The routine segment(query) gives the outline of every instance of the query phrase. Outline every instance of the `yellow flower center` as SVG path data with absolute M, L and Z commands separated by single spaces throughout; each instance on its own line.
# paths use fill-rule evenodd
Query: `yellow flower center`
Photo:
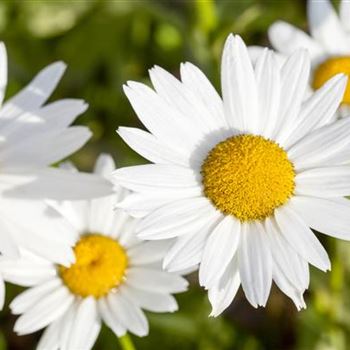
M 210 151 L 202 165 L 202 181 L 206 197 L 224 214 L 233 215 L 242 221 L 261 220 L 273 214 L 276 208 L 286 203 L 293 194 L 295 185 L 294 181 L 295 175 L 293 164 L 289 160 L 286 152 L 276 143 L 260 136 L 248 135 L 240 135 L 229 138 L 218 144 Z
M 59 268 L 60 275 L 65 284 L 73 294 L 83 297 L 93 296 L 97 298 L 104 296 L 112 289 L 116 287 L 122 283 L 124 278 L 127 265 L 127 256 L 124 250 L 117 241 L 105 236 L 98 234 L 90 234 L 82 237 L 77 243 L 74 248 L 76 262 L 68 268 L 61 266 Z
M 346 74 L 350 79 L 350 56 L 346 56 L 344 57 L 336 57 L 330 58 L 324 62 L 319 65 L 315 71 L 314 76 L 313 83 L 312 85 L 314 89 L 320 88 L 324 83 L 337 74 L 342 73 Z M 345 104 L 350 104 L 350 82 L 349 80 L 342 101 Z

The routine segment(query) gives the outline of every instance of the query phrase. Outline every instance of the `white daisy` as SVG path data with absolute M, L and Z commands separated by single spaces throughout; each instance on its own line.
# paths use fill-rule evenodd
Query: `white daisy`
M 279 52 L 284 55 L 288 55 L 300 48 L 305 48 L 309 51 L 311 58 L 312 73 L 310 81 L 312 88 L 317 89 L 333 76 L 339 73 L 350 75 L 350 1 L 346 0 L 341 0 L 338 15 L 329 0 L 309 0 L 307 10 L 309 29 L 310 27 L 310 35 L 291 25 L 285 22 L 281 21 L 276 22 L 270 27 L 268 32 L 270 41 L 273 47 Z M 339 110 L 342 116 L 350 114 L 350 85 L 349 82 L 342 100 L 343 104 Z
M 37 349 L 90 349 L 95 342 L 103 321 L 119 338 L 128 331 L 139 336 L 148 335 L 148 323 L 142 309 L 157 312 L 174 312 L 177 308 L 177 302 L 171 294 L 186 291 L 187 281 L 177 274 L 161 271 L 161 261 L 169 244 L 165 242 L 141 242 L 134 234 L 134 228 L 138 221 L 120 210 L 112 211 L 114 201 L 124 198 L 127 191 L 115 188 L 115 194 L 101 198 L 88 201 L 72 201 L 54 204 L 75 229 L 76 239 L 74 250 L 76 261 L 68 267 L 58 266 L 52 260 L 40 258 L 28 252 L 23 252 L 21 259 L 15 261 L 3 258 L 0 262 L 0 272 L 6 281 L 31 287 L 12 301 L 10 308 L 14 314 L 21 314 L 13 328 L 20 335 L 31 333 L 46 327 Z M 101 176 L 108 177 L 115 168 L 110 156 L 103 156 L 98 159 L 95 172 Z M 51 232 L 54 238 L 56 232 Z
M 0 155 L 0 253 L 10 256 L 17 256 L 19 244 L 34 251 L 44 253 L 49 247 L 56 248 L 49 233 L 54 224 L 46 215 L 47 207 L 43 201 L 37 200 L 44 198 L 66 199 L 89 198 L 110 193 L 108 183 L 95 176 L 88 174 L 73 174 L 67 171 L 48 167 L 55 163 L 68 156 L 84 145 L 91 135 L 90 131 L 85 127 L 77 126 L 69 127 L 79 114 L 83 113 L 87 107 L 83 100 L 67 99 L 53 102 L 43 106 L 57 84 L 65 69 L 65 65 L 61 62 L 54 63 L 43 70 L 20 92 L 2 104 L 7 82 L 7 59 L 5 45 L 0 42 L 0 106 L 0 142 L 1 146 Z M 66 245 L 66 254 L 70 255 L 70 246 Z
M 200 264 L 199 277 L 201 285 L 208 289 L 214 316 L 219 314 L 231 303 L 241 283 L 248 300 L 254 306 L 266 304 L 272 280 L 292 299 L 298 308 L 305 307 L 302 295 L 309 283 L 309 263 L 325 271 L 331 266 L 326 252 L 310 228 L 340 238 L 350 239 L 350 203 L 342 197 L 350 193 L 350 168 L 342 163 L 350 157 L 350 118 L 330 123 L 343 95 L 347 78 L 339 74 L 313 94 L 306 102 L 302 103 L 309 76 L 309 59 L 305 50 L 299 51 L 289 57 L 281 68 L 276 63 L 275 54 L 267 49 L 259 57 L 254 70 L 245 45 L 240 37 L 230 35 L 226 43 L 223 54 L 221 71 L 223 101 L 201 71 L 189 63 L 181 65 L 181 82 L 159 67 L 151 69 L 150 74 L 155 90 L 137 82 L 128 82 L 125 92 L 138 116 L 151 133 L 132 128 L 119 128 L 119 134 L 131 147 L 145 158 L 155 163 L 118 169 L 114 175 L 116 183 L 136 192 L 117 205 L 135 216 L 144 217 L 136 229 L 140 238 L 151 240 L 178 238 L 164 259 L 164 267 L 173 272 Z

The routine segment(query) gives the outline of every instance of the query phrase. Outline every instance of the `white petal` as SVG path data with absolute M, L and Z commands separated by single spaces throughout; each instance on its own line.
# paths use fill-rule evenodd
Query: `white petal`
M 275 56 L 272 52 L 267 49 L 265 49 L 257 60 L 255 70 L 259 100 L 259 118 L 258 122 L 259 126 L 258 130 L 260 134 L 266 137 L 271 137 L 277 120 L 280 116 L 278 113 L 280 100 L 280 74 Z
M 330 269 L 330 262 L 327 253 L 311 230 L 295 211 L 292 199 L 288 203 L 288 204 L 275 210 L 275 218 L 281 232 L 290 245 L 306 260 L 311 264 L 320 269 L 326 271 Z
M 138 116 L 141 121 L 145 126 L 157 139 L 171 148 L 176 150 L 183 155 L 187 155 L 194 147 L 203 136 L 202 132 L 198 131 L 193 128 L 188 128 L 188 122 L 187 118 L 170 106 L 158 95 L 151 89 L 141 83 L 129 82 L 128 86 L 124 86 L 124 91 Z
M 18 225 L 17 229 L 23 236 L 18 235 L 20 241 L 22 246 L 23 247 L 44 258 L 48 259 L 52 262 L 61 265 L 68 266 L 74 262 L 74 254 L 70 245 L 68 244 L 56 242 L 50 239 L 50 235 L 45 238 L 39 235 L 36 235 L 35 232 L 27 237 L 25 237 L 25 233 L 28 236 L 28 231 L 23 233 L 23 226 Z M 18 284 L 25 285 L 28 283 L 28 280 L 24 280 L 19 277 L 16 283 Z
M 232 216 L 226 216 L 216 227 L 210 235 L 206 243 L 201 264 L 200 263 L 199 278 L 200 285 L 207 288 L 212 286 L 218 279 L 220 279 L 229 263 L 232 259 L 236 251 L 239 244 L 241 231 L 240 222 Z
M 88 220 L 88 228 L 90 232 L 100 232 L 105 234 L 109 233 L 112 225 L 115 214 L 115 211 L 113 210 L 116 200 L 116 196 L 112 195 L 113 196 L 108 196 L 91 200 L 90 203 L 90 208 Z
M 54 278 L 44 283 L 32 288 L 28 289 L 22 293 L 17 296 L 10 304 L 10 308 L 13 314 L 20 314 L 25 312 L 33 306 L 38 302 L 46 295 L 50 295 L 62 285 L 62 283 L 59 278 Z
M 141 242 L 135 234 L 135 228 L 138 224 L 138 220 L 136 220 L 125 213 L 121 212 L 117 213 L 114 227 L 115 233 L 110 235 L 112 238 L 117 239 L 122 246 L 127 249 Z M 122 223 L 118 225 L 119 221 Z M 124 219 L 124 215 L 125 217 L 127 219 Z
M 23 182 L 21 179 L 26 178 L 26 184 L 16 186 L 16 187 L 7 191 L 3 194 L 9 197 L 16 197 L 32 199 L 43 199 L 43 198 L 59 200 L 69 200 L 88 199 L 105 196 L 113 193 L 113 187 L 110 182 L 100 177 L 93 174 L 83 173 L 73 173 L 70 171 L 54 168 L 44 168 L 31 171 L 27 171 L 26 174 L 18 172 L 13 174 L 13 179 L 19 178 Z
M 80 232 L 85 232 L 88 228 L 88 220 L 90 204 L 87 200 L 61 201 L 56 201 L 48 200 L 49 205 L 62 215 L 69 223 L 75 230 L 77 234 L 76 239 Z
M 38 137 L 45 135 L 45 133 L 50 132 L 54 130 L 58 132 L 62 131 L 70 125 L 75 120 L 77 116 L 84 112 L 87 108 L 87 104 L 83 100 L 73 99 L 64 99 L 46 105 L 37 109 L 25 112 L 15 119 L 1 127 L 1 136 L 8 143 L 8 147 L 15 145 L 16 146 L 18 142 L 28 141 L 30 138 L 33 142 Z
M 178 272 L 196 265 L 200 263 L 205 245 L 207 237 L 210 233 L 204 229 L 192 234 L 187 234 L 176 239 L 175 243 L 168 252 L 164 259 L 163 264 L 163 268 L 171 272 Z
M 2 158 L 5 166 L 9 168 L 19 166 L 23 167 L 38 166 L 46 166 L 57 162 L 70 155 L 82 147 L 88 140 L 91 136 L 91 132 L 88 128 L 80 126 L 76 126 L 65 129 L 64 131 L 56 130 L 51 130 L 36 137 L 24 139 L 11 146 L 7 147 L 2 153 Z
M 121 323 L 119 319 L 118 312 L 118 310 L 115 310 L 115 312 L 109 304 L 107 298 L 101 298 L 97 300 L 99 311 L 103 320 L 106 324 L 117 336 L 118 337 L 120 337 L 126 333 L 126 329 Z
M 127 233 L 124 231 L 130 231 L 129 226 L 129 222 L 132 223 L 136 220 L 129 215 L 125 211 L 117 209 L 112 209 L 112 213 L 110 218 L 106 216 L 107 221 L 105 225 L 104 224 L 104 229 L 103 233 L 115 239 L 118 239 Z M 107 213 L 110 214 L 109 212 L 110 210 L 110 206 Z M 134 234 L 134 232 L 130 232 L 130 234 Z
M 301 48 L 288 58 L 281 70 L 281 89 L 279 115 L 273 134 L 273 139 L 277 142 L 283 145 L 288 136 L 295 126 L 295 123 L 299 114 L 301 104 L 305 97 L 305 93 L 308 82 L 310 69 L 310 60 L 307 51 Z
M 177 293 L 185 291 L 187 289 L 188 283 L 184 278 L 175 274 L 155 269 L 149 268 L 135 267 L 130 269 L 127 273 L 126 280 L 127 285 L 143 290 L 152 292 L 169 293 Z
M 83 349 L 91 349 L 94 347 L 94 343 L 95 344 L 101 329 L 102 325 L 99 315 L 97 320 L 96 318 L 90 327 L 88 334 L 83 341 L 82 345 L 81 345 Z
M 272 260 L 270 250 L 263 227 L 259 222 L 253 222 L 248 224 L 246 223 L 242 225 L 241 241 L 238 252 L 239 270 L 243 289 L 248 300 L 254 307 L 261 306 L 265 306 L 268 298 L 272 282 Z
M 26 111 L 35 109 L 43 104 L 52 93 L 64 72 L 66 67 L 63 62 L 57 62 L 48 66 L 38 73 L 30 83 L 21 91 L 5 103 L 0 111 L 0 117 L 4 119 L 11 119 Z
M 55 276 L 56 276 L 56 272 L 52 269 L 49 274 L 49 271 L 44 277 L 42 273 L 39 275 L 37 275 L 36 272 L 31 272 L 30 274 L 26 275 L 25 270 L 24 272 L 18 271 L 14 271 L 16 272 L 9 271 L 6 273 L 4 273 L 4 278 L 5 278 L 7 282 L 27 287 L 35 286 L 35 285 Z
M 326 160 L 322 160 L 320 163 L 320 166 L 324 166 L 339 165 L 346 165 L 349 163 L 350 155 L 350 141 L 349 144 L 340 151 L 335 152 L 328 157 L 327 156 Z M 315 164 L 313 166 L 318 167 L 319 165 Z
M 334 161 L 342 150 L 348 150 L 350 145 L 349 135 L 350 125 L 350 118 L 344 118 L 331 124 L 326 125 L 310 133 L 291 147 L 288 151 L 289 158 L 293 163 L 297 171 L 317 165 L 324 166 L 335 164 Z
M 128 296 L 133 303 L 137 305 L 143 309 L 153 312 L 161 313 L 164 312 L 173 312 L 178 310 L 178 306 L 176 301 L 174 297 L 168 294 L 151 291 L 147 291 L 131 287 L 132 286 L 123 286 L 120 288 L 125 287 L 124 293 Z
M 96 325 L 100 325 L 100 320 L 97 311 L 97 303 L 93 297 L 89 297 L 84 299 L 80 302 L 76 312 L 75 319 L 70 334 L 69 341 L 67 345 L 67 349 L 89 349 L 91 348 L 85 345 L 87 341 L 90 342 L 91 331 L 95 330 Z M 94 343 L 97 336 L 96 332 L 93 332 L 95 339 L 93 339 L 93 343 Z
M 75 239 L 75 233 L 72 227 L 56 212 L 48 207 L 44 202 L 40 201 L 13 200 L 7 199 L 1 204 L 6 205 L 1 209 L 2 221 L 6 218 L 7 226 L 16 240 L 20 242 L 23 247 L 45 258 L 49 261 L 65 265 L 74 261 L 74 256 L 71 250 L 71 246 Z M 20 222 L 18 219 L 18 212 L 22 212 Z M 48 235 L 48 232 L 55 232 L 57 235 Z
M 5 302 L 5 293 L 6 295 L 5 285 L 4 281 L 1 275 L 0 276 L 0 311 L 2 310 Z
M 51 150 L 44 155 L 38 149 L 37 159 L 34 163 L 40 165 L 49 165 L 57 162 L 69 156 L 81 148 L 90 139 L 92 135 L 91 131 L 87 128 L 82 126 L 74 126 L 70 127 L 61 133 L 57 138 L 47 142 L 42 141 L 41 146 Z M 33 150 L 32 157 L 35 156 L 35 150 L 31 149 Z M 30 147 L 33 148 L 33 142 Z M 23 154 L 21 152 L 21 157 Z
M 41 299 L 36 305 L 32 307 L 25 313 L 20 316 L 16 322 L 14 328 L 15 332 L 21 335 L 32 333 L 45 327 L 52 322 L 57 319 L 65 313 L 73 302 L 74 298 L 67 288 L 63 287 L 59 287 L 50 294 L 43 297 Z
M 113 157 L 109 154 L 103 153 L 98 156 L 98 157 L 94 167 L 94 173 L 98 175 L 102 176 L 108 179 L 111 177 L 113 171 L 115 170 L 116 166 Z
M 309 275 L 308 264 L 288 243 L 279 229 L 274 218 L 268 218 L 265 222 L 265 230 L 269 239 L 270 248 L 274 263 L 273 265 L 278 267 L 276 271 L 282 273 L 290 282 L 293 286 L 299 290 L 303 290 L 309 287 Z
M 117 169 L 113 175 L 115 181 L 120 185 L 135 191 L 150 192 L 157 188 L 175 190 L 173 189 L 192 188 L 196 189 L 199 185 L 199 174 L 188 168 L 172 165 L 148 164 L 146 165 L 141 165 Z
M 264 53 L 267 49 L 266 47 L 256 45 L 252 45 L 247 47 L 250 59 L 255 67 L 257 61 Z
M 345 30 L 350 31 L 350 20 L 349 22 L 350 14 L 350 2 L 347 0 L 341 0 L 340 3 L 340 19 L 342 22 L 343 27 L 344 25 Z
M 13 224 L 6 219 L 6 217 L 1 217 L 0 220 L 0 227 L 1 231 L 0 236 L 0 253 L 5 256 L 8 257 L 14 258 L 18 258 L 20 254 L 18 245 L 16 241 Z
M 160 67 L 156 66 L 149 70 L 150 77 L 153 85 L 158 94 L 174 109 L 186 117 L 186 121 L 190 128 L 194 128 L 203 135 L 216 130 L 222 126 L 217 124 L 221 121 L 217 119 L 216 123 L 212 123 L 212 116 L 197 94 L 193 93 L 192 89 L 189 89 L 187 85 L 183 84 L 172 75 Z
M 206 224 L 216 216 L 216 212 L 205 198 L 193 198 L 186 200 L 181 200 L 162 207 L 152 213 L 140 221 L 140 223 L 137 227 L 136 232 L 139 238 L 146 239 L 165 239 L 195 232 L 200 229 L 204 228 Z
M 132 216 L 136 218 L 141 218 L 149 214 L 155 210 L 161 207 L 177 200 L 183 199 L 188 197 L 192 198 L 193 194 L 185 191 L 179 190 L 180 191 L 162 192 L 157 193 L 153 192 L 149 193 L 131 193 L 127 196 L 120 202 L 115 205 L 116 208 L 120 208 L 128 212 Z
M 7 73 L 8 75 L 7 69 L 8 71 L 7 62 L 7 55 L 6 48 L 3 42 L 0 42 L 0 105 L 2 104 L 4 97 L 7 84 Z
M 235 296 L 238 290 L 241 283 L 240 279 L 238 266 L 236 257 L 231 262 L 227 267 L 225 272 L 221 279 L 217 285 L 210 288 L 208 292 L 208 296 L 212 307 L 212 311 L 210 315 L 216 317 L 222 313 L 231 303 Z
M 326 48 L 327 52 L 333 55 L 342 54 L 348 54 L 350 49 L 350 42 L 334 8 L 329 0 L 325 0 L 321 1 L 307 1 L 307 8 L 308 20 L 311 34 L 320 44 Z
M 311 131 L 327 124 L 331 122 L 342 100 L 347 83 L 347 79 L 345 75 L 341 74 L 338 74 L 325 83 L 325 84 L 308 98 L 303 105 L 295 128 L 284 143 L 284 147 L 288 148 L 296 142 L 301 139 Z
M 121 295 L 121 293 L 117 293 L 115 294 L 111 294 L 107 297 L 109 305 L 113 308 L 113 311 L 117 313 L 121 323 L 128 330 L 132 333 L 141 337 L 148 334 L 148 322 L 144 314 L 141 309 L 128 299 L 125 295 Z
M 58 350 L 59 348 L 59 343 L 61 324 L 62 318 L 60 318 L 55 321 L 48 326 L 43 333 L 38 344 L 36 349 L 39 350 Z
M 120 240 L 122 236 L 127 236 L 131 233 L 133 233 L 134 232 L 130 232 L 130 223 L 133 227 L 134 225 L 134 221 L 137 221 L 129 215 L 129 214 L 124 211 L 117 209 L 113 209 L 113 214 L 111 219 L 112 219 L 109 223 L 109 225 L 106 225 L 105 230 L 106 230 L 103 234 L 110 237 L 114 239 Z M 89 218 L 89 214 L 87 217 Z M 89 228 L 86 229 L 89 230 Z
M 73 329 L 76 315 L 78 309 L 80 304 L 79 299 L 74 301 L 73 303 L 62 318 L 61 320 L 60 341 L 59 340 L 60 345 L 60 349 L 65 350 L 69 350 L 68 346 L 69 340 L 70 342 L 71 330 Z
M 222 214 L 218 211 L 215 216 L 210 221 L 206 222 L 202 228 L 195 232 L 190 233 L 182 236 L 177 239 L 175 243 L 168 252 L 164 259 L 163 266 L 167 270 L 172 272 L 184 270 L 196 266 L 202 259 L 203 252 L 207 238 L 212 231 L 218 223 L 222 218 Z
M 117 131 L 120 137 L 135 151 L 146 159 L 154 163 L 163 164 L 170 164 L 183 165 L 185 166 L 189 164 L 187 157 L 177 152 L 176 149 L 173 149 L 161 142 L 153 135 L 147 132 L 140 129 L 135 128 L 123 127 L 119 127 Z
M 131 266 L 142 265 L 152 263 L 157 261 L 161 261 L 168 250 L 172 242 L 171 240 L 163 240 L 165 241 L 144 242 L 132 247 L 128 251 L 128 255 Z
M 256 132 L 258 125 L 257 105 L 258 105 L 257 89 L 253 67 L 246 47 L 242 39 L 238 36 L 229 35 L 226 41 L 225 46 L 223 51 L 221 73 L 222 92 L 226 119 L 229 125 L 241 131 Z
M 290 24 L 286 22 L 281 21 L 277 21 L 269 27 L 268 33 L 269 39 L 274 49 L 287 55 L 294 53 L 298 49 L 303 48 L 308 50 L 310 54 L 311 59 L 313 60 L 323 54 L 321 45 L 320 45 L 308 35 L 304 32 Z
M 324 199 L 312 197 L 305 197 L 297 196 L 292 200 L 295 204 L 295 208 L 308 225 L 314 229 L 325 234 L 341 239 L 350 240 L 350 200 L 341 198 L 335 199 L 332 198 L 328 199 Z
M 295 192 L 297 194 L 324 197 L 340 197 L 350 195 L 350 166 L 345 165 L 343 166 L 333 167 L 317 168 L 306 170 L 296 175 L 295 180 L 296 187 Z
M 3 277 L 8 282 L 16 284 L 23 286 L 32 286 L 44 281 L 48 280 L 56 276 L 57 272 L 53 265 L 47 262 L 40 262 L 34 261 L 30 259 L 24 259 L 22 255 L 19 259 L 4 259 L 4 258 L 0 260 L 0 270 L 2 271 Z
M 303 289 L 299 289 L 292 284 L 288 278 L 288 276 L 280 269 L 279 265 L 274 265 L 273 268 L 273 278 L 276 284 L 284 294 L 285 294 L 292 299 L 298 310 L 301 310 L 302 308 L 306 308 L 306 305 L 303 298 L 303 294 L 304 290 Z
M 200 69 L 189 62 L 181 64 L 180 71 L 181 75 L 181 79 L 184 85 L 193 92 L 193 94 L 199 97 L 201 101 L 210 112 L 212 120 L 210 120 L 213 130 L 215 126 L 218 129 L 220 126 L 227 127 L 228 125 L 225 118 L 223 107 L 223 103 L 221 98 L 215 89 L 205 75 Z

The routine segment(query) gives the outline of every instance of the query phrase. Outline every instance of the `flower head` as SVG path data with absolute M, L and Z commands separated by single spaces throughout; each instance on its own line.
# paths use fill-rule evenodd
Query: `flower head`
M 341 72 L 350 77 L 350 27 L 349 23 L 350 11 L 350 4 L 348 0 L 341 0 L 340 5 L 339 16 L 336 12 L 329 0 L 318 1 L 314 0 L 308 0 L 307 14 L 310 31 L 310 36 L 299 29 L 283 21 L 279 21 L 273 24 L 269 29 L 269 38 L 272 45 L 277 51 L 283 55 L 288 55 L 298 49 L 304 48 L 308 50 L 311 58 L 312 72 L 310 79 L 310 86 L 315 90 L 319 88 L 332 77 Z M 339 112 L 344 116 L 350 114 L 350 84 L 349 82 L 345 90 Z
M 28 251 L 22 251 L 22 257 L 16 261 L 3 257 L 0 261 L 0 273 L 6 281 L 31 287 L 13 300 L 10 307 L 14 314 L 20 314 L 14 328 L 19 335 L 28 334 L 47 327 L 40 341 L 38 349 L 89 349 L 93 347 L 103 321 L 118 336 L 122 336 L 128 331 L 139 336 L 148 335 L 148 322 L 142 309 L 154 312 L 173 312 L 177 310 L 177 302 L 171 294 L 186 291 L 187 281 L 177 274 L 163 271 L 160 264 L 170 242 L 141 242 L 133 232 L 138 221 L 120 210 L 112 211 L 115 201 L 122 200 L 128 192 L 109 183 L 110 188 L 114 190 L 113 195 L 90 200 L 55 202 L 51 203 L 61 214 L 71 226 L 74 239 L 74 260 L 71 264 L 64 266 L 55 263 L 53 259 L 39 257 Z M 99 157 L 95 170 L 96 174 L 108 180 L 111 173 L 115 168 L 112 158 L 106 155 Z M 52 239 L 57 239 L 55 232 L 51 232 Z
M 292 298 L 298 309 L 306 306 L 302 296 L 309 283 L 309 263 L 325 271 L 331 266 L 326 252 L 310 228 L 340 238 L 350 239 L 350 203 L 342 197 L 350 193 L 350 168 L 344 163 L 350 156 L 349 130 L 350 118 L 334 122 L 333 117 L 342 99 L 347 81 L 345 75 L 337 75 L 304 101 L 309 75 L 309 60 L 306 50 L 300 50 L 289 57 L 281 68 L 274 53 L 266 49 L 260 54 L 254 67 L 241 37 L 230 35 L 224 47 L 221 72 L 222 100 L 199 69 L 189 63 L 181 65 L 181 82 L 157 66 L 149 72 L 155 91 L 141 83 L 129 82 L 124 91 L 140 119 L 150 132 L 129 128 L 119 128 L 118 133 L 135 151 L 154 163 L 118 169 L 113 176 L 117 183 L 135 192 L 117 205 L 133 215 L 142 218 L 136 229 L 140 238 L 151 240 L 176 238 L 164 260 L 164 267 L 171 271 L 178 271 L 199 265 L 199 281 L 209 292 L 209 298 L 213 308 L 212 315 L 218 315 L 230 304 L 241 284 L 249 302 L 254 306 L 266 304 L 273 279 L 283 292 Z

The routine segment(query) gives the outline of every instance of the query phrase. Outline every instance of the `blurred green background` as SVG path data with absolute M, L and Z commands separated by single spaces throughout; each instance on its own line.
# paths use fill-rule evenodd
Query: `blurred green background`
M 89 110 L 79 118 L 78 123 L 88 125 L 94 133 L 92 140 L 72 158 L 82 170 L 90 170 L 99 152 L 110 152 L 120 166 L 136 164 L 144 161 L 124 145 L 115 132 L 117 126 L 141 126 L 122 92 L 122 84 L 131 79 L 149 83 L 147 72 L 155 63 L 178 75 L 180 62 L 191 61 L 200 67 L 218 88 L 220 55 L 224 40 L 230 32 L 239 33 L 248 44 L 268 45 L 266 31 L 269 25 L 278 19 L 284 19 L 306 30 L 305 2 L 300 0 L 278 0 L 170 1 L 101 1 L 35 1 L 28 1 L 0 1 L 0 38 L 6 43 L 9 57 L 9 84 L 7 95 L 11 96 L 28 82 L 36 72 L 53 61 L 62 60 L 68 64 L 67 72 L 52 98 L 76 97 L 85 99 L 90 105 Z M 210 311 L 205 292 L 198 287 L 195 274 L 190 277 L 192 284 L 189 292 L 178 296 L 180 311 L 174 314 L 161 315 L 149 314 L 151 329 L 149 337 L 140 339 L 133 337 L 137 349 L 202 350 L 216 350 L 235 349 L 244 350 L 267 349 L 279 350 L 292 349 L 311 350 L 349 349 L 350 339 L 350 243 L 321 238 L 329 251 L 333 264 L 332 272 L 327 274 L 311 269 L 311 286 L 306 295 L 308 309 L 298 313 L 290 300 L 273 287 L 267 307 L 256 310 L 249 305 L 240 291 L 231 307 L 220 318 L 207 318 Z M 12 331 L 14 320 L 7 308 L 0 315 L 0 349 L 29 350 L 35 347 L 39 334 L 17 338 Z M 104 328 L 94 349 L 119 349 L 118 342 L 110 330 Z M 7 302 L 20 290 L 10 285 Z

